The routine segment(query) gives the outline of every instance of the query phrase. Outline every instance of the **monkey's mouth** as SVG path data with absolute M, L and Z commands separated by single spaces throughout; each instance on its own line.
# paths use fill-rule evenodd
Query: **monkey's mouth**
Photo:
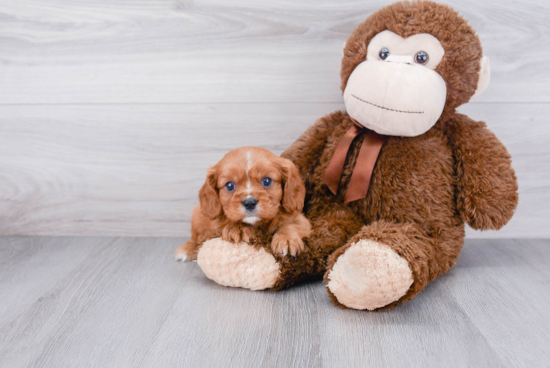
M 387 107 L 380 106 L 362 99 L 358 97 L 353 94 L 351 94 L 351 96 L 358 100 L 362 102 L 376 107 L 382 109 L 390 111 L 402 113 L 417 114 L 422 114 L 425 112 L 421 111 L 405 111 L 387 108 Z

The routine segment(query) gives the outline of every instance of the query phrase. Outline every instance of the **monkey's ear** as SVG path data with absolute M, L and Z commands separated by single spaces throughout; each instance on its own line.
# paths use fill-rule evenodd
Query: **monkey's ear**
M 485 90 L 489 84 L 490 80 L 490 65 L 488 56 L 483 56 L 480 61 L 480 66 L 481 66 L 479 74 L 479 78 L 476 90 L 474 94 L 471 98 L 475 98 L 482 94 Z
M 212 219 L 216 218 L 220 215 L 222 210 L 222 206 L 218 196 L 218 192 L 216 186 L 216 181 L 217 181 L 215 168 L 210 168 L 208 172 L 206 180 L 199 192 L 200 206 L 203 214 Z

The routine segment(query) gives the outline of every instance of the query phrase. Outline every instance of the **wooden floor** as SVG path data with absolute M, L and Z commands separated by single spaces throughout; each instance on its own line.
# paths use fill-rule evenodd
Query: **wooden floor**
M 218 286 L 205 277 L 196 263 L 176 263 L 171 254 L 183 238 L 39 237 L 0 237 L 0 367 L 266 367 L 437 366 L 520 366 L 537 367 L 548 366 L 550 359 L 550 240 L 468 240 L 456 267 L 431 285 L 415 299 L 389 312 L 375 313 L 339 309 L 331 303 L 321 282 L 304 284 L 282 292 L 255 292 Z

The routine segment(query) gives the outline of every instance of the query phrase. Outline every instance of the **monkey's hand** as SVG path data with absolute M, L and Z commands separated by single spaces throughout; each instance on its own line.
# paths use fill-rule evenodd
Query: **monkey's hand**
M 491 131 L 487 129 L 485 123 L 473 121 L 464 115 L 457 114 L 455 119 L 447 123 L 446 130 L 455 159 L 457 178 L 457 206 L 462 218 L 473 228 L 481 230 L 492 229 L 497 230 L 506 224 L 511 218 L 517 206 L 518 200 L 518 188 L 516 176 L 511 164 L 511 157 L 505 147 Z

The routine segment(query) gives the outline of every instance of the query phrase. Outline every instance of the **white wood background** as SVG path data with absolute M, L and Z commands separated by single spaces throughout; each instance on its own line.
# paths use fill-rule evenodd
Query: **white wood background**
M 66 0 L 0 0 L 0 235 L 70 235 L 189 236 L 190 215 L 207 167 L 217 162 L 226 151 L 244 145 L 259 145 L 280 153 L 320 116 L 343 107 L 339 84 L 339 66 L 344 41 L 357 24 L 390 1 L 330 1 L 326 0 L 244 1 L 93 0 L 74 2 Z M 456 1 L 447 1 L 469 20 L 477 31 L 492 65 L 492 83 L 483 96 L 460 109 L 476 120 L 484 120 L 511 151 L 520 186 L 520 204 L 514 219 L 501 232 L 468 232 L 468 237 L 550 237 L 550 126 L 550 71 L 550 8 L 546 0 L 516 1 Z

